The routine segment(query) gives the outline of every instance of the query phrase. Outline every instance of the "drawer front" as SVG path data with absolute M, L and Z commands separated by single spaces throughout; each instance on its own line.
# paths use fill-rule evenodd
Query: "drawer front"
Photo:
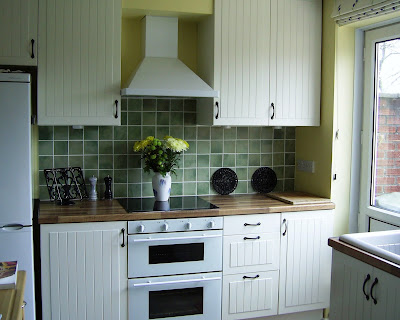
M 223 294 L 222 319 L 227 320 L 244 319 L 267 316 L 277 315 L 278 295 L 278 271 L 271 271 L 269 272 L 245 273 L 246 274 L 228 275 L 223 277 Z
M 245 234 L 279 232 L 280 228 L 280 216 L 279 212 L 274 214 L 264 214 L 246 215 L 226 216 L 224 219 L 224 235 Z
M 242 235 L 224 236 L 223 261 L 223 274 L 234 274 L 246 272 L 277 270 L 279 267 L 280 232 L 275 232 L 271 233 L 250 234 Z

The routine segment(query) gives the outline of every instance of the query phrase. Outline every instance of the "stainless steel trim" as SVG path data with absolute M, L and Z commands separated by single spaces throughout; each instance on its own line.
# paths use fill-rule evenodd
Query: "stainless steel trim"
M 222 235 L 205 235 L 201 236 L 183 237 L 178 237 L 162 238 L 158 238 L 138 239 L 128 239 L 128 242 L 145 242 L 164 241 L 168 241 L 185 240 L 200 239 L 213 238 L 217 238 L 221 237 L 222 239 Z
M 221 277 L 215 277 L 211 278 L 206 278 L 196 279 L 178 280 L 174 281 L 154 282 L 133 284 L 133 287 L 138 287 L 155 286 L 160 285 L 175 284 L 186 283 L 195 282 L 199 282 L 212 281 L 221 280 Z

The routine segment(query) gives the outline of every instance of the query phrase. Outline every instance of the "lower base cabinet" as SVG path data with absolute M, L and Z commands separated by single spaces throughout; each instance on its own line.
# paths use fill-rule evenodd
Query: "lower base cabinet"
M 122 229 L 127 230 L 127 222 L 100 222 L 98 223 L 78 223 L 50 225 L 41 225 L 42 299 L 43 319 L 60 319 L 83 320 L 102 319 L 127 320 L 127 258 L 126 233 Z

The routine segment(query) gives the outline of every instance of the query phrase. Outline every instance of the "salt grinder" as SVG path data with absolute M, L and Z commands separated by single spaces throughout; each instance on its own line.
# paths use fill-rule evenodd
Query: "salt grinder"
M 97 194 L 96 187 L 97 179 L 93 174 L 93 176 L 89 178 L 90 186 L 91 184 L 91 189 L 89 193 L 89 200 L 95 201 L 96 199 L 97 201 Z
M 112 194 L 111 187 L 112 179 L 108 174 L 108 176 L 104 178 L 105 184 L 105 189 L 104 198 L 107 199 L 112 199 L 113 195 Z

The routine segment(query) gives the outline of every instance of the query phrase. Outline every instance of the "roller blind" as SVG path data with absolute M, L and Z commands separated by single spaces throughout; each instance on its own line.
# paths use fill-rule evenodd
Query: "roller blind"
M 400 11 L 400 1 L 386 0 L 335 0 L 335 5 L 332 16 L 339 25 L 343 25 L 361 20 L 396 11 Z

